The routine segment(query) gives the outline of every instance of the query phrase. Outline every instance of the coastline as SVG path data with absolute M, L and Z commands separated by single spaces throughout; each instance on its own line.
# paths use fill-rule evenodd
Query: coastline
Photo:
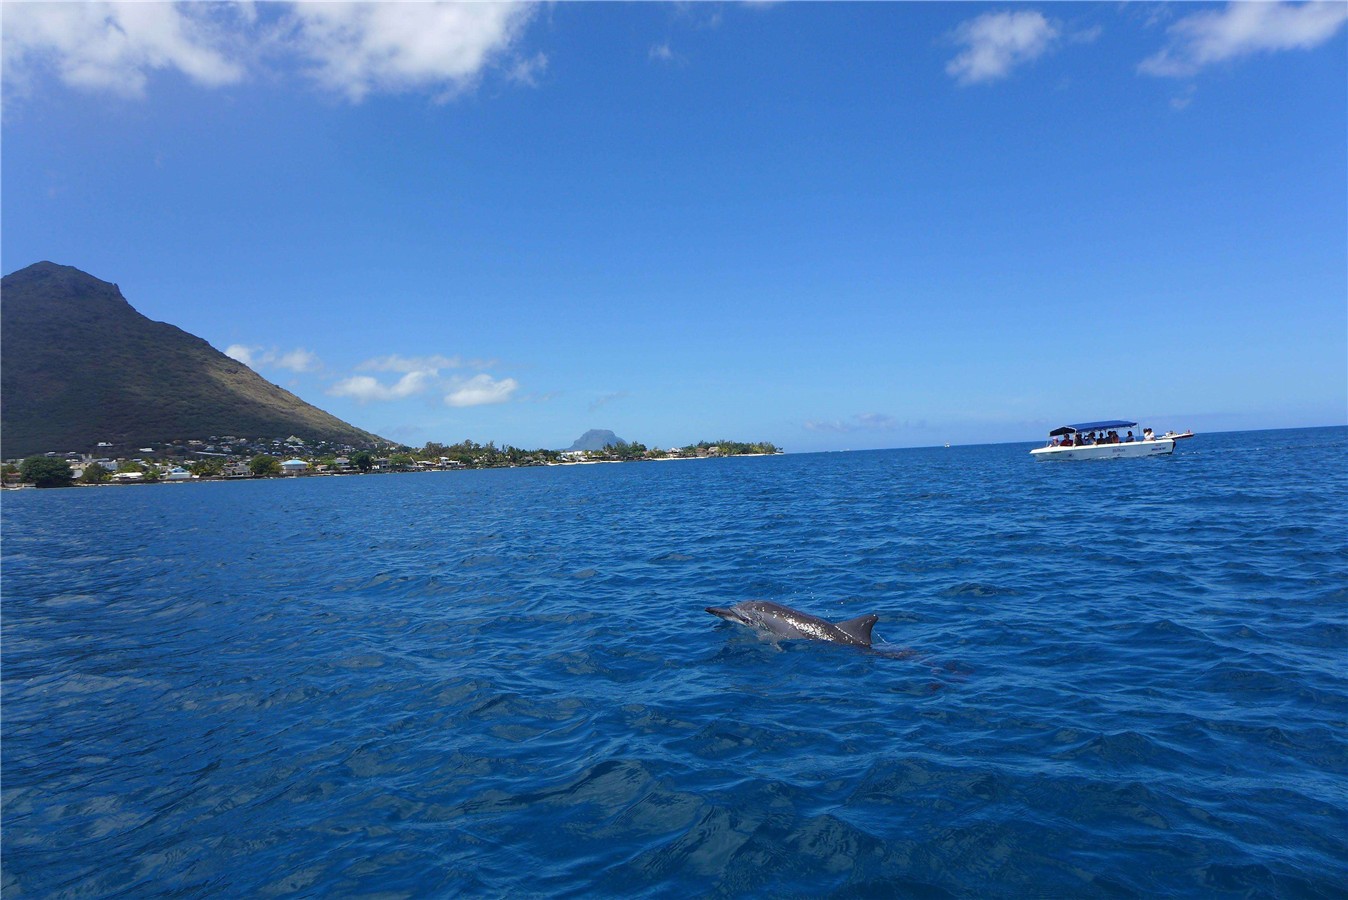
M 782 450 L 775 453 L 749 453 L 666 456 L 635 459 L 586 459 L 525 463 L 507 463 L 495 465 L 438 467 L 419 467 L 400 469 L 320 471 L 293 472 L 267 475 L 193 476 L 189 478 L 164 478 L 118 481 L 112 480 L 95 483 L 84 483 L 77 479 L 60 487 L 83 488 L 117 488 L 152 485 L 219 483 L 361 476 L 435 474 L 500 469 L 535 468 L 721 459 L 786 455 Z M 26 482 L 0 485 L 2 491 L 57 489 L 52 487 L 42 487 Z

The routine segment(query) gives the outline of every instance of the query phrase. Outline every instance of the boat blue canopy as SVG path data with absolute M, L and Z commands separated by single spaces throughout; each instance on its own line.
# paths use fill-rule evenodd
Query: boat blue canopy
M 1104 421 L 1067 425 L 1050 431 L 1050 436 L 1059 436 L 1072 433 L 1097 431 L 1121 428 L 1130 428 L 1138 426 L 1136 422 L 1123 420 L 1110 420 Z

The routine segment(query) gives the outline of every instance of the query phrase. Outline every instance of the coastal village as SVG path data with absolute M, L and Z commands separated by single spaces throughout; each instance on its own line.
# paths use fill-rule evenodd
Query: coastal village
M 732 456 L 777 454 L 784 451 L 770 443 L 706 442 L 666 449 L 650 448 L 638 442 L 617 441 L 595 450 L 531 450 L 465 441 L 451 445 L 429 442 L 419 449 L 389 443 L 373 448 L 306 440 L 295 435 L 273 439 L 240 437 L 227 435 L 124 448 L 102 441 L 89 452 L 58 452 L 4 461 L 4 487 L 124 484 L 314 476 L 445 471 L 471 469 L 710 458 Z

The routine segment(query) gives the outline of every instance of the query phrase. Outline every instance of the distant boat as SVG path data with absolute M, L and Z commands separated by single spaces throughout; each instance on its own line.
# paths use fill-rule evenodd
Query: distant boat
M 1169 454 L 1174 451 L 1176 437 L 1169 435 L 1156 438 L 1150 429 L 1145 429 L 1141 439 L 1135 439 L 1131 430 L 1137 427 L 1137 422 L 1121 420 L 1109 420 L 1061 426 L 1049 432 L 1049 441 L 1045 446 L 1029 451 L 1037 459 L 1098 459 L 1139 457 Z M 1119 430 L 1129 429 L 1126 436 L 1119 436 Z
M 1179 440 L 1192 438 L 1194 435 L 1191 429 L 1183 433 L 1179 433 L 1174 431 L 1169 431 L 1162 435 L 1160 439 L 1172 439 L 1177 441 Z

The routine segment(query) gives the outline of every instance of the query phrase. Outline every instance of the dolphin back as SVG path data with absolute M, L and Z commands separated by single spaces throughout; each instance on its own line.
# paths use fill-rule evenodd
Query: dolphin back
M 859 617 L 836 623 L 835 627 L 854 640 L 869 647 L 872 642 L 872 630 L 878 619 L 878 614 L 868 614 Z
M 872 644 L 872 630 L 878 619 L 878 614 L 869 614 L 836 623 L 769 601 L 754 600 L 737 603 L 729 607 L 706 607 L 705 611 L 720 618 L 754 628 L 781 638 L 793 639 L 802 638 L 839 643 L 869 648 Z

